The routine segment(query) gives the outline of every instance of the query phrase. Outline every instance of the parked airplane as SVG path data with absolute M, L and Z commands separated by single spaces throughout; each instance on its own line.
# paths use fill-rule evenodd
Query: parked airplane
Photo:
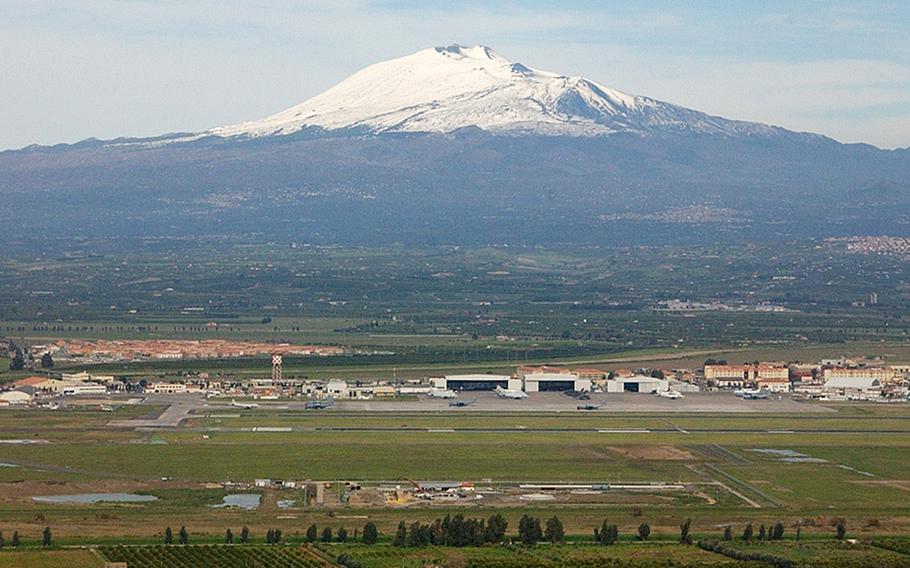
M 762 398 L 767 398 L 767 391 L 763 389 L 742 389 L 734 391 L 734 395 L 743 398 L 747 399 Z
M 454 400 L 449 402 L 449 407 L 465 407 L 470 405 L 476 402 L 476 398 L 472 398 L 468 400 Z
M 334 400 L 333 396 L 323 400 L 316 400 L 308 401 L 305 405 L 305 409 L 310 410 L 317 410 L 329 408 L 334 405 Z
M 665 398 L 674 399 L 681 399 L 685 398 L 683 394 L 677 391 L 668 390 L 666 391 L 658 391 L 656 394 L 661 397 Z
M 239 403 L 232 399 L 231 406 L 234 407 L 244 409 L 254 409 L 259 407 L 259 405 L 254 403 Z
M 432 398 L 451 399 L 455 399 L 458 395 L 454 391 L 446 389 L 432 389 L 428 392 L 428 396 Z
M 520 390 L 514 390 L 504 389 L 498 386 L 494 391 L 496 395 L 503 398 L 518 399 L 523 399 L 527 398 L 527 394 Z
M 590 403 L 588 404 L 581 404 L 577 406 L 577 410 L 582 410 L 589 411 L 598 410 L 600 409 L 602 405 L 600 404 L 596 404 Z

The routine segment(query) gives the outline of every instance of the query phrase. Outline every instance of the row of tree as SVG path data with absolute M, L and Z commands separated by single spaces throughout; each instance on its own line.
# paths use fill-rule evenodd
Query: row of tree
M 52 541 L 52 535 L 50 527 L 45 527 L 42 534 L 42 544 L 46 547 L 51 545 Z M 19 547 L 21 544 L 21 539 L 18 531 L 13 531 L 10 544 L 13 547 Z M 5 538 L 2 531 L 0 531 L 0 549 L 4 548 L 6 544 Z
M 434 545 L 459 547 L 501 543 L 505 539 L 508 526 L 506 519 L 500 514 L 491 515 L 488 519 L 476 518 L 465 518 L 461 513 L 453 516 L 449 515 L 430 524 L 417 522 L 407 525 L 404 521 L 400 522 L 393 540 L 393 545 L 403 547 L 418 547 Z M 562 542 L 565 536 L 563 524 L 559 518 L 554 516 L 546 520 L 543 527 L 539 518 L 524 515 L 519 519 L 517 537 L 520 542 L 529 545 L 545 540 L 554 543 Z

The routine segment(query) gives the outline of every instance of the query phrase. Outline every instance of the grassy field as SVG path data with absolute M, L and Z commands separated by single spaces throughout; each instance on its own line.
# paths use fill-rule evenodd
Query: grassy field
M 478 515 L 500 510 L 513 524 L 527 511 L 545 517 L 558 512 L 570 534 L 586 535 L 606 517 L 628 533 L 644 519 L 657 529 L 672 533 L 682 518 L 692 516 L 694 531 L 717 535 L 722 523 L 807 521 L 806 534 L 831 535 L 830 519 L 845 517 L 853 534 L 902 534 L 910 529 L 910 407 L 842 404 L 833 413 L 732 415 L 712 414 L 641 414 L 452 413 L 300 413 L 263 409 L 244 411 L 239 418 L 196 417 L 180 428 L 151 432 L 109 428 L 109 419 L 147 415 L 156 409 L 132 406 L 115 412 L 7 410 L 0 412 L 0 440 L 31 439 L 48 443 L 0 443 L 0 528 L 7 536 L 17 529 L 26 539 L 38 539 L 44 526 L 52 526 L 60 539 L 77 544 L 82 537 L 158 539 L 164 526 L 190 525 L 197 538 L 217 538 L 228 527 L 251 526 L 259 539 L 267 527 L 280 526 L 288 536 L 301 535 L 309 523 L 354 529 L 370 518 L 388 535 L 401 519 L 426 521 L 451 511 Z M 288 512 L 275 506 L 279 499 L 307 500 L 299 491 L 221 487 L 224 481 L 247 483 L 260 478 L 391 482 L 403 477 L 426 481 L 465 480 L 496 486 L 520 482 L 683 483 L 697 492 L 664 496 L 618 492 L 597 503 L 510 503 L 389 507 L 366 503 L 298 507 Z M 32 502 L 33 495 L 111 491 L 153 494 L 160 500 L 142 504 L 58 505 Z M 210 508 L 231 491 L 263 493 L 263 505 L 256 511 Z M 795 450 L 811 461 L 789 462 L 763 450 Z M 253 432 L 255 426 L 295 426 L 294 432 Z M 387 429 L 373 432 L 346 432 L 321 429 L 356 426 Z M 429 431 L 471 427 L 505 429 L 501 432 Z M 614 430 L 650 428 L 667 430 L 633 434 Z M 771 430 L 794 430 L 792 434 L 769 434 Z M 247 431 L 223 431 L 218 428 L 243 428 Z
M 104 562 L 99 556 L 88 550 L 79 549 L 75 550 L 24 550 L 18 551 L 4 550 L 0 551 L 0 568 L 103 568 Z

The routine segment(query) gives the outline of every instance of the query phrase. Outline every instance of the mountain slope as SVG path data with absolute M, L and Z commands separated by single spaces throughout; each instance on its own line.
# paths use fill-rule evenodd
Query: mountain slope
M 866 145 L 845 145 L 823 136 L 794 133 L 777 127 L 722 119 L 648 98 L 623 94 L 582 78 L 563 77 L 510 63 L 484 47 L 433 49 L 372 66 L 309 101 L 264 120 L 192 134 L 173 134 L 147 139 L 89 140 L 74 144 L 0 152 L 0 213 L 7 241 L 37 242 L 53 251 L 58 240 L 102 238 L 128 242 L 130 237 L 206 238 L 215 243 L 239 239 L 378 245 L 393 243 L 464 244 L 600 245 L 797 239 L 846 234 L 910 234 L 910 150 L 886 151 Z
M 376 133 L 403 132 L 449 133 L 466 128 L 475 127 L 492 133 L 591 136 L 625 132 L 642 134 L 660 132 L 684 132 L 728 136 L 763 136 L 782 135 L 788 131 L 766 125 L 724 119 L 645 97 L 626 94 L 581 77 L 569 77 L 532 69 L 521 64 L 509 62 L 485 46 L 466 47 L 454 45 L 423 50 L 414 54 L 367 67 L 334 87 L 296 106 L 261 120 L 213 129 L 207 133 L 222 137 L 239 136 L 257 137 L 292 134 L 308 128 L 332 130 L 355 129 Z

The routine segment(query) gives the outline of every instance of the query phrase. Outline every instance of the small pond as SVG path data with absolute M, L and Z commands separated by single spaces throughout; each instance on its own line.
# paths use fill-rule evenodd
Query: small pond
M 261 499 L 261 494 L 230 494 L 223 497 L 223 503 L 209 506 L 213 508 L 227 508 L 234 507 L 249 510 L 257 509 L 260 505 Z
M 83 494 L 55 495 L 45 496 L 35 496 L 31 498 L 36 502 L 62 504 L 92 504 L 104 502 L 119 503 L 134 503 L 151 502 L 159 499 L 152 495 L 142 495 L 126 493 L 85 493 Z

